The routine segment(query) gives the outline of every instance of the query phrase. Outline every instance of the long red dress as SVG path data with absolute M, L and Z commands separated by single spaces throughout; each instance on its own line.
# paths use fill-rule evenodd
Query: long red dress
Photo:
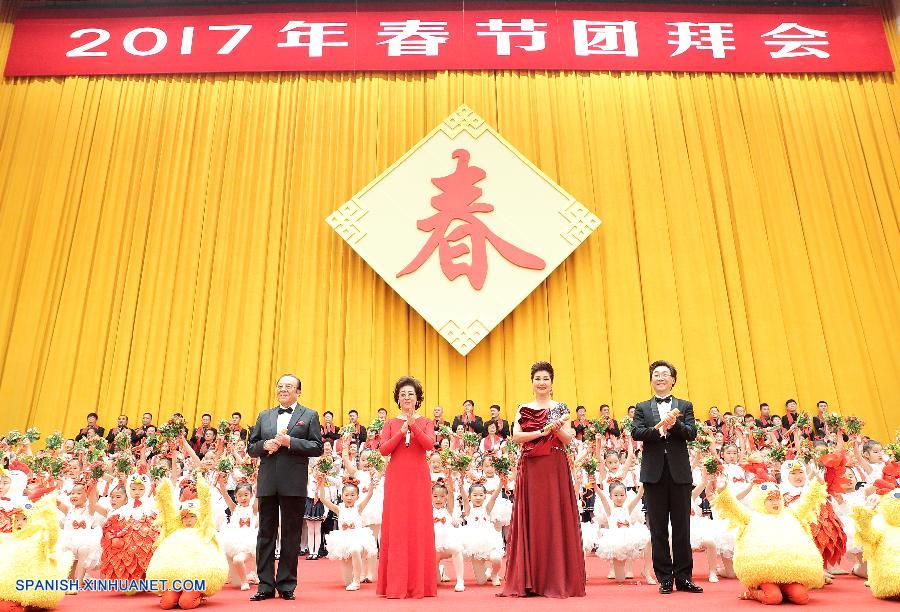
M 431 482 L 425 452 L 434 448 L 434 433 L 433 422 L 424 418 L 418 418 L 411 430 L 409 447 L 405 443 L 405 434 L 401 432 L 402 419 L 396 418 L 384 423 L 380 452 L 391 457 L 386 471 L 377 588 L 377 594 L 392 598 L 420 598 L 437 596 L 437 570 L 431 500 Z
M 586 576 L 577 504 L 567 457 L 560 441 L 551 435 L 523 444 L 518 470 L 507 551 L 504 596 L 522 596 L 537 595 L 556 598 L 584 597 Z M 524 407 L 520 409 L 519 423 L 523 431 L 537 431 L 547 423 L 550 411 Z

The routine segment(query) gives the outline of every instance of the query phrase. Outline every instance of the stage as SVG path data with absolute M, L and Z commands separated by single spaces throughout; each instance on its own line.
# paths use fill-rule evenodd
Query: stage
M 501 589 L 490 586 L 476 586 L 467 566 L 467 588 L 465 592 L 455 594 L 452 582 L 444 583 L 439 589 L 437 598 L 422 600 L 386 600 L 376 596 L 374 584 L 365 584 L 358 592 L 346 592 L 340 584 L 341 569 L 338 562 L 326 560 L 308 561 L 301 559 L 298 570 L 299 582 L 296 602 L 288 603 L 277 599 L 255 603 L 248 602 L 248 598 L 254 591 L 244 591 L 228 586 L 199 609 L 225 611 L 231 609 L 276 610 L 300 605 L 310 609 L 340 612 L 372 611 L 373 607 L 398 611 L 445 610 L 453 608 L 458 612 L 486 612 L 570 609 L 610 605 L 621 611 L 663 608 L 672 611 L 695 611 L 700 607 L 707 610 L 742 609 L 746 610 L 761 609 L 762 604 L 737 600 L 742 589 L 736 580 L 723 579 L 715 585 L 707 581 L 705 564 L 702 555 L 695 555 L 695 579 L 706 591 L 701 595 L 676 592 L 668 596 L 659 595 L 656 587 L 632 581 L 620 586 L 605 578 L 608 565 L 595 557 L 588 558 L 588 574 L 587 597 L 583 599 L 557 600 L 540 598 L 510 599 L 495 597 Z M 871 596 L 862 579 L 851 576 L 838 576 L 832 585 L 811 594 L 810 608 L 817 610 L 843 610 L 896 609 L 896 602 L 881 601 Z M 88 609 L 94 612 L 122 612 L 126 610 L 158 610 L 158 599 L 151 595 L 124 596 L 105 593 L 81 593 L 75 596 L 67 596 L 57 609 L 71 611 Z

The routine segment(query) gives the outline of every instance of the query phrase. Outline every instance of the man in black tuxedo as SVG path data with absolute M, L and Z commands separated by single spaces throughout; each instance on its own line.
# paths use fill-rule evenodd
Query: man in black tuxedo
M 675 367 L 667 361 L 656 361 L 650 365 L 650 379 L 655 397 L 636 404 L 632 435 L 635 440 L 644 442 L 640 478 L 643 484 L 651 541 L 654 571 L 659 583 L 659 593 L 668 594 L 674 589 L 701 594 L 702 588 L 692 582 L 692 553 L 690 543 L 690 502 L 692 478 L 687 442 L 695 439 L 697 433 L 691 401 L 671 397 L 671 391 L 678 377 Z M 670 553 L 668 524 L 672 524 L 672 545 Z
M 297 569 L 300 534 L 307 492 L 308 458 L 323 455 L 323 445 L 318 413 L 297 403 L 301 385 L 299 378 L 293 375 L 286 375 L 279 378 L 276 389 L 279 406 L 261 412 L 249 438 L 248 453 L 253 457 L 260 458 L 257 486 L 257 495 L 259 507 L 259 526 L 257 540 L 257 571 L 259 582 L 257 593 L 251 597 L 251 602 L 274 598 L 276 590 L 282 599 L 293 600 L 297 581 Z M 279 514 L 281 523 L 280 538 L 280 556 L 277 577 L 274 570 L 275 554 L 275 539 L 279 526 Z

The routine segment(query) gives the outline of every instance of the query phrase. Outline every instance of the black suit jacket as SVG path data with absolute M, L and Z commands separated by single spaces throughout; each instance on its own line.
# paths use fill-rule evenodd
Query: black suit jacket
M 295 403 L 293 412 L 288 423 L 288 434 L 291 438 L 290 447 L 281 447 L 274 453 L 270 455 L 263 445 L 266 441 L 274 438 L 278 432 L 277 427 L 278 408 L 271 408 L 260 413 L 249 437 L 248 454 L 253 457 L 260 458 L 257 485 L 257 497 L 278 495 L 307 497 L 308 458 L 320 456 L 324 452 L 318 413 L 310 409 Z
M 473 421 L 470 421 L 467 431 L 482 434 L 484 430 L 483 420 L 480 416 L 475 415 Z M 462 415 L 459 415 L 454 418 L 451 429 L 455 432 L 458 425 L 463 424 Z
M 661 421 L 655 398 L 636 404 L 633 425 L 632 436 L 635 440 L 643 442 L 640 479 L 644 483 L 658 483 L 661 479 L 665 457 L 668 456 L 669 470 L 673 481 L 678 484 L 692 484 L 692 477 L 687 442 L 695 439 L 697 434 L 692 405 L 690 401 L 673 397 L 672 409 L 678 409 L 680 413 L 675 423 L 664 438 L 654 426 Z

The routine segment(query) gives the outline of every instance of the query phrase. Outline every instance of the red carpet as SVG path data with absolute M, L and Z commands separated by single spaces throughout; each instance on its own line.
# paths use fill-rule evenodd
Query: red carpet
M 248 602 L 248 598 L 254 591 L 243 592 L 236 588 L 229 586 L 201 606 L 200 610 L 224 612 L 235 610 L 277 611 L 298 606 L 324 612 L 348 612 L 381 610 L 412 611 L 497 612 L 511 610 L 519 611 L 565 609 L 575 610 L 609 605 L 620 611 L 656 609 L 717 612 L 721 610 L 763 610 L 762 603 L 739 601 L 737 597 L 742 589 L 737 581 L 723 579 L 717 584 L 707 583 L 705 563 L 701 555 L 695 557 L 695 579 L 705 590 L 705 594 L 697 595 L 677 592 L 667 596 L 659 595 L 655 586 L 629 583 L 621 586 L 606 578 L 607 564 L 594 557 L 587 559 L 588 578 L 587 597 L 583 599 L 555 600 L 541 598 L 511 599 L 494 597 L 500 589 L 490 586 L 476 587 L 468 567 L 467 590 L 462 593 L 455 593 L 450 582 L 439 587 L 438 597 L 425 600 L 386 600 L 375 595 L 375 585 L 367 584 L 359 592 L 345 592 L 341 583 L 341 571 L 338 562 L 325 560 L 313 561 L 301 560 L 299 566 L 299 585 L 296 602 L 285 602 L 278 599 L 255 603 Z M 834 584 L 813 593 L 807 610 L 852 610 L 856 612 L 869 609 L 898 610 L 897 603 L 878 600 L 871 596 L 863 581 L 856 577 L 838 576 Z M 58 609 L 72 611 L 89 610 L 93 612 L 123 612 L 127 610 L 159 610 L 157 597 L 150 595 L 125 596 L 106 593 L 81 593 L 76 596 L 67 596 Z

